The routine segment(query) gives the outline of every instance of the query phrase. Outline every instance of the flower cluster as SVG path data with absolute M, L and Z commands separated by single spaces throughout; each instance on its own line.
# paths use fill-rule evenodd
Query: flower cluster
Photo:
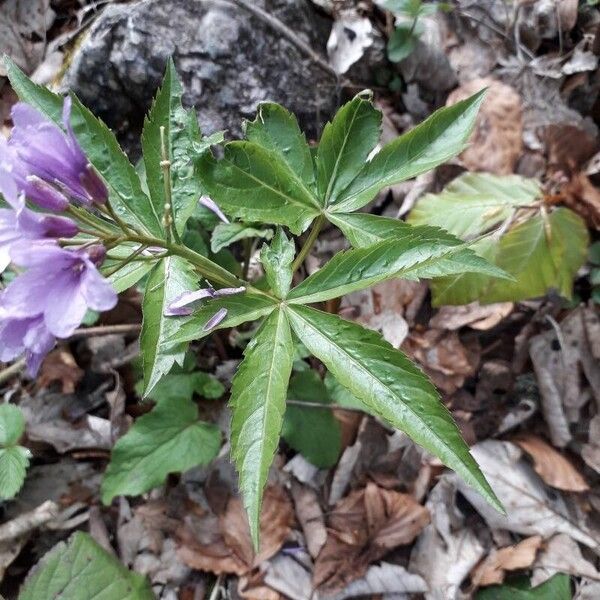
M 80 325 L 88 309 L 103 311 L 111 309 L 116 304 L 117 296 L 110 284 L 101 276 L 97 268 L 104 261 L 105 249 L 101 244 L 62 247 L 59 240 L 74 237 L 78 232 L 77 224 L 68 217 L 34 211 L 26 207 L 27 201 L 41 209 L 57 212 L 66 210 L 73 201 L 86 206 L 105 203 L 108 195 L 106 187 L 91 165 L 76 139 L 70 124 L 71 100 L 66 97 L 63 112 L 64 131 L 27 104 L 18 103 L 12 109 L 13 131 L 8 141 L 0 134 L 0 193 L 10 208 L 0 208 L 0 273 L 12 262 L 21 273 L 0 294 L 0 361 L 7 362 L 25 353 L 30 375 L 36 373 L 44 357 L 52 348 L 57 338 L 67 338 Z

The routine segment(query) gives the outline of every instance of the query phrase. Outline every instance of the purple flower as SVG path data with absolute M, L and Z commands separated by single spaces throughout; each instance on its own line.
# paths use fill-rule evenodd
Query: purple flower
M 117 301 L 117 295 L 108 281 L 101 276 L 96 267 L 104 260 L 105 250 L 99 245 L 71 251 L 61 248 L 54 243 L 43 243 L 17 244 L 13 245 L 10 253 L 12 261 L 17 265 L 27 268 L 26 272 L 18 276 L 4 291 L 0 297 L 0 307 L 6 319 L 32 319 L 42 315 L 44 325 L 53 337 L 64 338 L 70 336 L 81 323 L 88 309 L 103 311 L 109 310 L 114 307 Z
M 0 312 L 0 356 L 0 362 L 8 362 L 25 353 L 26 363 L 29 376 L 35 376 L 45 356 L 53 347 L 55 343 L 55 338 L 48 330 L 44 322 L 43 315 L 24 318 L 3 318 Z
M 227 223 L 231 223 L 221 210 L 219 206 L 212 199 L 207 196 L 202 196 L 199 200 L 200 204 L 211 211 L 223 222 L 229 224 Z
M 31 242 L 41 241 L 50 238 L 61 238 L 72 237 L 77 234 L 78 228 L 75 222 L 68 218 L 59 216 L 36 213 L 24 207 L 24 200 L 22 196 L 17 202 L 16 210 L 8 209 L 0 209 L 0 274 L 10 264 L 10 250 L 13 245 L 24 240 Z
M 215 291 L 213 288 L 205 288 L 194 291 L 186 292 L 174 299 L 166 308 L 164 312 L 164 316 L 187 316 L 192 314 L 195 308 L 204 300 L 210 298 L 217 298 L 242 293 L 245 291 L 246 287 L 240 287 L 236 288 L 223 288 Z
M 71 99 L 67 97 L 64 102 L 63 113 L 63 122 L 66 133 L 32 107 L 23 103 L 18 103 L 12 108 L 13 130 L 9 140 L 0 139 L 0 171 L 5 171 L 0 176 L 0 190 L 9 202 L 15 187 L 17 193 L 25 193 L 28 199 L 42 207 L 52 210 L 65 210 L 71 198 L 89 206 L 93 202 L 104 203 L 108 195 L 106 187 L 88 160 L 76 139 L 70 124 Z M 12 186 L 7 180 L 7 173 L 12 179 Z
M 222 322 L 227 315 L 228 311 L 226 308 L 220 308 L 203 327 L 203 331 L 208 331 L 214 328 Z

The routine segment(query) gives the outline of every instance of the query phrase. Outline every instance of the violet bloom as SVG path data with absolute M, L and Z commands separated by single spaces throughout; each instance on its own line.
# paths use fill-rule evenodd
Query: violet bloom
M 174 299 L 166 308 L 164 312 L 164 316 L 187 316 L 192 314 L 195 309 L 199 307 L 203 300 L 223 297 L 243 293 L 246 288 L 242 286 L 237 288 L 224 288 L 217 290 L 210 288 L 205 288 L 194 291 L 186 292 Z
M 33 212 L 24 206 L 24 200 L 22 197 L 17 201 L 15 210 L 9 209 L 0 209 L 0 274 L 10 264 L 10 250 L 13 245 L 23 241 L 35 242 L 47 239 L 72 237 L 77 234 L 78 228 L 75 222 L 68 218 L 54 215 L 47 215 Z
M 19 193 L 25 193 L 28 199 L 39 206 L 52 210 L 65 210 L 71 198 L 85 205 L 106 202 L 108 194 L 106 187 L 88 160 L 75 137 L 70 124 L 71 99 L 67 97 L 64 102 L 63 113 L 63 122 L 66 133 L 32 107 L 24 103 L 18 103 L 12 108 L 13 130 L 9 140 L 0 139 L 0 170 L 10 175 Z
M 203 206 L 211 211 L 224 223 L 229 224 L 230 222 L 221 210 L 217 203 L 213 201 L 210 197 L 206 196 L 201 196 L 198 202 Z
M 32 378 L 36 375 L 44 358 L 54 346 L 56 340 L 54 336 L 50 333 L 45 325 L 43 315 L 39 315 L 32 317 L 20 318 L 2 317 L 2 312 L 0 312 L 0 362 L 9 362 L 24 354 L 26 359 L 28 373 Z
M 11 259 L 16 265 L 27 268 L 26 272 L 18 276 L 4 291 L 0 297 L 0 304 L 6 319 L 30 319 L 42 315 L 44 324 L 50 334 L 58 338 L 65 338 L 71 335 L 81 323 L 88 309 L 99 311 L 106 311 L 114 307 L 118 296 L 108 281 L 101 276 L 96 266 L 104 260 L 105 250 L 101 245 L 69 251 L 52 243 L 22 244 L 14 244 L 11 249 Z

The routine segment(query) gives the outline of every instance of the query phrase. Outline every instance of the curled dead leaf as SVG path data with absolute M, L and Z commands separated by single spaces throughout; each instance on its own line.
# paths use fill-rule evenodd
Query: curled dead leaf
M 250 536 L 247 518 L 241 500 L 236 497 L 230 499 L 224 512 L 218 517 L 211 514 L 196 520 L 189 515 L 176 533 L 180 543 L 179 556 L 187 565 L 195 569 L 220 574 L 226 573 L 242 576 L 247 574 L 263 562 L 275 555 L 282 546 L 290 531 L 294 518 L 292 503 L 287 495 L 280 487 L 270 486 L 265 489 L 260 522 L 261 545 L 259 553 L 255 555 Z
M 469 304 L 460 306 L 442 306 L 433 318 L 429 322 L 430 327 L 441 329 L 453 330 L 457 330 L 465 326 L 468 326 L 475 330 L 485 331 L 493 328 L 512 312 L 514 304 L 509 302 L 497 303 L 482 305 L 477 302 L 473 302 Z
M 472 575 L 473 584 L 477 586 L 486 586 L 503 583 L 507 571 L 529 568 L 535 561 L 537 552 L 543 542 L 541 536 L 533 536 L 525 539 L 515 545 L 502 548 L 498 550 L 493 550 L 484 561 L 477 566 Z
M 61 390 L 63 394 L 70 394 L 74 393 L 77 385 L 83 377 L 84 371 L 77 364 L 70 351 L 65 348 L 58 348 L 48 354 L 41 367 L 37 382 L 37 388 L 42 389 L 48 387 L 54 382 L 59 382 L 61 385 Z
M 397 546 L 410 544 L 430 521 L 429 511 L 417 502 L 409 495 L 383 489 L 370 482 L 365 489 L 353 492 L 337 504 L 329 518 L 327 540 L 316 561 L 313 577 L 314 586 L 328 593 L 341 590 L 349 583 L 365 575 L 369 564 L 381 558 L 389 551 Z
M 532 457 L 534 464 L 534 469 L 543 480 L 552 487 L 566 491 L 577 492 L 581 492 L 589 490 L 588 485 L 583 477 L 569 460 L 539 437 L 534 435 L 526 435 L 516 439 L 513 441 Z

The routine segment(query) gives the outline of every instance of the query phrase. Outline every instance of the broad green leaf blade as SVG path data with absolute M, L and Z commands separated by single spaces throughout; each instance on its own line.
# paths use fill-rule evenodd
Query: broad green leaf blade
M 341 429 L 339 421 L 334 417 L 332 410 L 326 407 L 331 402 L 327 389 L 315 371 L 311 370 L 299 373 L 292 377 L 288 392 L 288 400 L 295 400 L 312 403 L 323 404 L 322 408 L 289 404 L 287 406 L 281 435 L 290 446 L 299 452 L 310 462 L 320 468 L 329 468 L 336 464 L 341 450 Z
M 269 469 L 278 446 L 285 408 L 286 393 L 293 362 L 294 350 L 289 323 L 284 310 L 277 310 L 268 317 L 245 350 L 243 360 L 232 382 L 230 406 L 232 410 L 231 439 L 231 455 L 239 474 L 239 485 L 245 508 L 248 514 L 251 536 L 256 550 L 259 545 L 259 521 L 263 490 L 266 483 Z
M 166 344 L 180 328 L 177 320 L 164 315 L 167 306 L 185 292 L 193 290 L 197 287 L 198 281 L 191 264 L 180 257 L 170 256 L 159 261 L 152 270 L 147 282 L 143 302 L 143 321 L 140 341 L 144 378 L 144 395 L 148 394 L 161 378 L 169 372 L 175 362 L 181 362 L 184 356 L 185 345 Z
M 288 240 L 282 228 L 278 228 L 275 237 L 270 245 L 263 245 L 260 254 L 260 259 L 265 271 L 266 278 L 269 286 L 275 295 L 279 298 L 285 298 L 290 289 L 293 275 L 292 268 L 295 252 L 295 246 L 293 241 Z
M 195 112 L 186 110 L 182 107 L 181 100 L 183 91 L 172 60 L 169 59 L 162 85 L 145 120 L 142 135 L 142 145 L 146 177 L 151 199 L 158 214 L 163 214 L 166 200 L 164 190 L 163 173 L 161 167 L 162 155 L 160 129 L 164 127 L 167 150 L 170 161 L 172 208 L 177 232 L 182 233 L 186 222 L 191 215 L 195 205 L 202 192 L 199 182 L 195 176 L 192 158 L 196 153 L 196 147 L 202 140 Z
M 284 225 L 296 234 L 302 233 L 320 211 L 319 203 L 284 160 L 277 154 L 268 150 L 257 144 L 246 141 L 237 141 L 226 144 L 223 159 L 217 161 L 208 151 L 196 160 L 196 173 L 212 199 L 228 214 L 241 220 Z
M 417 127 L 388 144 L 369 162 L 363 168 L 357 176 L 338 196 L 334 205 L 330 208 L 330 212 L 353 212 L 371 201 L 381 189 L 414 177 L 439 165 L 461 152 L 465 147 L 474 127 L 476 116 L 482 101 L 484 91 L 449 107 L 440 109 Z
M 132 287 L 137 283 L 152 270 L 153 263 L 149 261 L 138 261 L 136 262 L 132 262 L 124 266 L 109 276 L 107 278 L 117 293 L 121 293 Z
M 102 503 L 108 504 L 118 495 L 140 495 L 162 484 L 170 473 L 181 472 L 202 464 L 207 464 L 218 454 L 221 444 L 221 433 L 216 426 L 200 421 L 195 403 L 185 398 L 170 398 L 159 401 L 152 411 L 138 418 L 128 432 L 118 440 L 113 449 L 110 462 L 105 472 L 101 488 Z
M 460 241 L 436 228 L 423 227 L 409 230 L 402 229 L 403 236 L 396 239 L 390 239 L 362 248 L 352 249 L 338 254 L 319 270 L 303 281 L 289 293 L 288 300 L 294 304 L 305 304 L 324 301 L 366 288 L 390 278 L 405 278 L 414 279 L 419 276 L 429 277 L 433 274 L 443 273 L 444 264 L 455 273 L 456 269 L 453 265 L 440 261 L 456 254 L 464 255 L 467 251 Z M 462 264 L 461 270 L 482 271 L 500 277 L 506 277 L 504 272 L 471 253 L 471 265 Z
M 475 173 L 465 173 L 448 184 L 440 194 L 427 194 L 420 199 L 409 215 L 408 222 L 417 225 L 435 225 L 441 227 L 463 239 L 479 235 L 498 226 L 511 216 L 517 207 L 530 205 L 542 195 L 538 181 L 515 175 L 498 175 Z
M 255 238 L 271 239 L 273 235 L 272 229 L 268 228 L 259 228 L 238 222 L 233 223 L 219 223 L 214 229 L 211 236 L 211 252 L 216 253 L 236 242 L 244 239 Z
M 247 293 L 238 295 L 212 300 L 195 312 L 192 316 L 184 318 L 170 317 L 175 324 L 172 337 L 168 339 L 168 344 L 180 344 L 199 339 L 208 335 L 214 330 L 235 327 L 249 321 L 257 320 L 270 314 L 277 306 L 275 301 L 266 296 L 260 296 Z M 211 330 L 204 329 L 212 317 L 221 309 L 226 309 L 227 317 Z
M 571 590 L 571 584 L 569 575 L 561 573 L 557 573 L 544 582 L 535 587 L 531 587 L 529 582 L 507 584 L 489 587 L 482 589 L 477 593 L 476 600 L 570 600 L 573 598 Z
M 103 177 L 109 188 L 111 204 L 119 216 L 128 223 L 135 226 L 148 233 L 161 235 L 161 223 L 148 196 L 143 192 L 139 178 L 130 162 L 121 149 L 114 135 L 107 126 L 98 119 L 73 96 L 71 123 L 75 134 L 80 144 L 90 161 Z M 9 59 L 4 58 L 11 85 L 21 100 L 30 104 L 62 127 L 62 114 L 63 98 L 34 83 Z
M 26 471 L 29 465 L 30 451 L 17 444 L 25 431 L 25 419 L 22 412 L 17 406 L 9 404 L 0 404 L 0 500 L 13 498 L 21 488 L 25 479 Z
M 497 277 L 505 277 L 505 274 L 498 270 L 487 260 L 476 253 L 474 243 L 467 247 L 460 239 L 440 228 L 430 226 L 412 225 L 396 219 L 363 213 L 342 213 L 330 216 L 330 221 L 340 228 L 352 245 L 358 248 L 367 247 L 382 241 L 393 239 L 399 241 L 407 238 L 412 239 L 416 236 L 436 236 L 441 247 L 453 248 L 451 252 L 442 257 L 436 257 L 429 261 L 416 265 L 406 276 L 424 279 L 460 273 L 481 273 Z
M 545 295 L 549 290 L 555 290 L 564 297 L 571 298 L 573 281 L 578 270 L 585 263 L 589 236 L 587 228 L 581 218 L 567 208 L 560 208 L 548 215 L 547 220 L 538 215 L 510 229 L 498 242 L 483 240 L 477 243 L 480 253 L 514 277 L 514 281 L 499 282 L 484 275 L 466 275 L 455 277 L 443 277 L 432 282 L 434 304 L 465 304 L 474 300 L 484 303 L 507 301 L 518 301 Z
M 162 378 L 149 394 L 148 398 L 158 401 L 165 402 L 186 400 L 191 401 L 195 393 L 207 399 L 215 399 L 219 398 L 224 394 L 225 390 L 224 386 L 213 376 L 200 371 L 185 373 L 170 373 Z M 138 387 L 136 384 L 136 392 Z
M 353 100 L 343 106 L 336 114 L 333 120 L 325 126 L 319 145 L 316 158 L 317 168 L 317 181 L 319 194 L 324 206 L 335 203 L 341 191 L 345 189 L 363 168 L 368 157 L 379 141 L 381 121 L 381 113 L 373 107 L 371 102 L 357 95 Z
M 296 117 L 280 105 L 273 103 L 261 103 L 258 108 L 256 119 L 251 122 L 245 122 L 245 133 L 248 140 L 278 154 L 300 178 L 308 189 L 313 189 L 315 184 L 315 176 L 312 156 L 304 134 L 300 130 Z
M 416 442 L 435 455 L 445 464 L 454 470 L 495 508 L 504 513 L 503 508 L 473 458 L 449 412 L 441 402 L 438 393 L 424 374 L 401 352 L 396 350 L 377 333 L 335 316 L 306 307 L 290 306 L 287 310 L 293 330 L 300 340 L 315 356 L 321 360 L 336 379 L 378 415 L 393 426 L 405 432 Z
M 19 441 L 25 430 L 25 419 L 21 410 L 17 406 L 10 404 L 4 403 L 0 405 L 0 446 L 5 447 L 16 445 Z
M 0 448 L 0 500 L 4 500 L 13 498 L 21 488 L 25 480 L 26 473 L 31 455 L 29 450 L 21 446 L 10 446 L 5 448 Z
M 117 559 L 98 544 L 89 534 L 78 531 L 71 536 L 67 543 L 61 542 L 52 548 L 30 572 L 21 589 L 18 600 L 40 600 L 44 599 L 79 600 L 154 600 L 155 597 L 146 578 L 139 574 L 128 570 Z

